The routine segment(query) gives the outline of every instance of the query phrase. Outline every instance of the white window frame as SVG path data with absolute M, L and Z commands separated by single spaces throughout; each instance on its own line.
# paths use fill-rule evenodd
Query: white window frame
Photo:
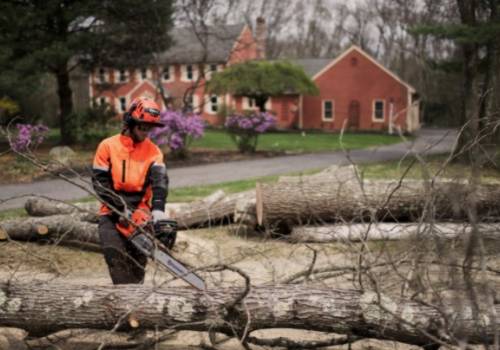
M 125 112 L 127 108 L 127 97 L 125 96 L 121 96 L 117 98 L 116 110 L 121 113 Z M 124 108 L 122 108 L 122 98 L 124 102 Z
M 198 69 L 196 65 L 194 64 L 184 64 L 186 65 L 181 65 L 181 80 L 185 82 L 192 82 L 197 80 L 198 78 Z M 188 74 L 188 70 L 187 67 L 190 66 L 192 67 L 192 79 L 188 79 L 187 72 Z
M 163 82 L 173 82 L 174 80 L 174 66 L 172 65 L 164 65 L 166 66 L 162 66 L 160 70 L 161 80 Z M 170 78 L 166 79 L 164 77 L 165 68 L 168 67 L 168 71 L 169 77 Z
M 148 68 L 141 68 L 137 70 L 137 81 L 143 82 L 142 81 L 150 80 L 152 77 L 152 73 L 150 69 Z M 146 73 L 146 77 L 144 79 L 142 75 L 143 69 L 144 69 Z
M 190 95 L 192 98 L 192 112 L 197 113 L 199 113 L 200 108 L 199 103 L 199 99 L 197 95 L 196 94 L 192 94 Z
M 103 84 L 109 82 L 109 71 L 105 68 L 100 67 L 102 68 L 96 68 L 95 78 L 95 82 L 98 84 Z M 104 73 L 102 76 L 100 73 L 100 72 L 102 69 Z M 101 79 L 101 77 L 104 77 L 104 80 Z
M 121 84 L 128 83 L 130 79 L 129 73 L 128 69 L 116 69 L 115 72 L 115 85 L 116 83 Z M 125 80 L 121 80 L 122 75 L 121 74 L 122 70 L 125 74 L 124 75 Z
M 211 114 L 213 115 L 218 113 L 219 111 L 221 102 L 222 102 L 220 97 L 216 95 L 207 95 L 207 99 L 206 97 L 207 102 L 205 105 L 205 109 L 206 113 Z M 215 111 L 213 111 L 213 105 L 212 98 L 215 97 L 216 99 L 216 104 L 217 110 Z
M 214 73 L 222 71 L 223 67 L 221 64 L 212 64 L 206 63 L 204 69 L 205 79 L 210 79 Z M 215 70 L 212 70 L 212 67 L 215 67 Z
M 385 100 L 383 99 L 374 99 L 372 105 L 372 122 L 385 122 L 385 116 L 386 112 L 385 105 Z M 383 113 L 381 120 L 380 118 L 376 118 L 376 106 L 377 102 L 381 102 L 382 104 L 382 115 Z
M 323 99 L 322 102 L 322 121 L 327 122 L 333 122 L 335 118 L 335 104 L 333 99 Z M 331 118 L 327 118 L 326 115 L 326 103 L 329 102 L 331 103 Z
M 247 97 L 243 97 L 242 104 L 242 109 L 247 110 L 255 110 L 259 108 L 256 105 L 255 99 Z
M 109 98 L 106 96 L 100 96 L 95 99 L 96 102 L 96 106 L 102 106 L 105 102 L 105 104 L 109 105 Z

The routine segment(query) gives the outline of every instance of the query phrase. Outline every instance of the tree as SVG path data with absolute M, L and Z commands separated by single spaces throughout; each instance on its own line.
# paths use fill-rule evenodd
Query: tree
M 223 94 L 230 93 L 234 95 L 244 96 L 255 99 L 257 107 L 264 113 L 266 102 L 270 97 L 285 94 L 307 94 L 316 95 L 320 92 L 314 83 L 305 73 L 301 67 L 292 64 L 288 62 L 282 61 L 269 62 L 265 61 L 250 61 L 243 63 L 231 66 L 222 72 L 215 74 L 207 85 L 208 91 L 215 94 Z
M 53 74 L 57 82 L 57 92 L 59 99 L 59 116 L 62 144 L 71 144 L 75 142 L 75 131 L 72 125 L 73 104 L 70 83 L 70 73 L 79 66 L 90 69 L 98 65 L 117 67 L 134 66 L 149 62 L 152 52 L 169 46 L 168 31 L 171 24 L 172 0 L 148 0 L 144 1 L 128 0 L 118 2 L 93 0 L 87 1 L 75 1 L 59 0 L 39 1 L 35 0 L 19 1 L 12 0 L 0 2 L 0 49 L 14 65 L 15 70 L 22 71 L 28 67 L 32 70 Z

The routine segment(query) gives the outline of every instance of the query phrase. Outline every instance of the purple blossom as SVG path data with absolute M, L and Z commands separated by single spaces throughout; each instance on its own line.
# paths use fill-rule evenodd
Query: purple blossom
M 166 144 L 174 151 L 186 151 L 192 139 L 196 139 L 203 136 L 205 125 L 200 115 L 191 113 L 187 114 L 173 110 L 167 110 L 162 112 L 160 117 L 162 122 L 165 126 L 160 128 L 156 128 L 148 135 L 159 145 Z
M 245 115 L 237 114 L 229 116 L 226 119 L 225 126 L 232 138 L 236 143 L 241 152 L 254 152 L 256 147 L 258 135 L 263 133 L 275 127 L 276 125 L 276 120 L 274 116 L 269 113 L 262 113 L 256 112 L 249 115 Z
M 46 134 L 49 130 L 48 127 L 42 124 L 35 125 L 29 124 L 23 124 L 19 123 L 15 125 L 17 129 L 17 133 L 10 141 L 10 145 L 13 150 L 17 152 L 25 152 L 36 147 L 43 142 Z

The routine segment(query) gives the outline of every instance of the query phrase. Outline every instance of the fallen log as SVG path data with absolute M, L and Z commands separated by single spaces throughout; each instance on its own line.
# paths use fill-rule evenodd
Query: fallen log
M 352 224 L 348 225 L 344 224 L 319 226 L 297 226 L 293 228 L 291 233 L 288 237 L 290 241 L 297 243 L 313 243 L 344 242 L 353 242 L 375 240 L 397 240 L 413 238 L 431 238 L 452 239 L 461 236 L 466 236 L 472 232 L 472 225 L 465 223 L 438 223 L 432 224 L 400 223 L 374 223 L 372 224 Z M 486 224 L 482 223 L 477 225 L 478 231 L 482 234 L 483 238 L 494 239 L 500 239 L 500 224 Z
M 131 329 L 128 320 L 131 313 L 138 322 L 138 330 L 175 328 L 177 330 L 214 331 L 232 335 L 236 332 L 241 336 L 258 329 L 275 328 L 292 328 L 352 335 L 356 336 L 400 341 L 406 343 L 420 345 L 429 343 L 428 334 L 444 341 L 448 339 L 465 339 L 470 343 L 492 342 L 499 326 L 496 320 L 489 318 L 489 313 L 474 313 L 469 305 L 450 306 L 439 309 L 409 300 L 400 300 L 375 293 L 298 285 L 281 285 L 253 287 L 241 302 L 241 288 L 219 288 L 202 292 L 189 288 L 159 288 L 154 286 L 136 285 L 105 286 L 44 283 L 24 283 L 11 282 L 0 284 L 0 326 L 26 329 L 31 336 L 41 336 L 70 328 L 111 329 Z M 499 314 L 500 305 L 490 305 L 488 312 Z M 454 322 L 442 318 L 450 314 Z M 491 321 L 483 323 L 486 318 Z
M 28 241 L 47 240 L 53 242 L 79 242 L 84 243 L 99 244 L 99 236 L 97 230 L 97 225 L 87 222 L 81 220 L 81 216 L 86 214 L 76 214 L 72 214 L 48 216 L 46 217 L 38 217 L 13 219 L 0 222 L 0 240 L 12 239 L 13 240 Z
M 234 212 L 236 204 L 239 201 L 246 200 L 251 201 L 252 197 L 255 197 L 253 190 L 249 191 L 226 195 L 222 197 L 218 196 L 214 197 L 217 200 L 204 200 L 196 201 L 180 208 L 178 211 L 173 211 L 172 214 L 178 223 L 179 228 L 192 228 L 203 227 L 221 223 L 230 222 L 233 220 Z
M 358 171 L 354 165 L 339 166 L 335 165 L 327 168 L 318 173 L 310 175 L 290 176 L 280 176 L 278 179 L 278 183 L 292 183 L 315 182 L 319 182 L 332 181 L 339 182 L 354 181 L 358 181 Z
M 60 215 L 64 214 L 81 213 L 95 214 L 96 215 L 100 207 L 100 203 L 96 202 L 81 203 L 71 204 L 63 201 L 53 200 L 45 198 L 33 197 L 28 199 L 25 203 L 25 209 L 28 215 L 38 217 L 43 216 Z
M 356 181 L 338 182 L 328 181 L 293 183 L 256 184 L 256 205 L 258 224 L 268 226 L 280 226 L 289 231 L 291 226 L 315 223 L 362 221 L 401 221 L 416 222 L 422 215 L 425 210 L 434 212 L 433 219 L 467 219 L 467 206 L 473 199 L 477 204 L 479 219 L 499 218 L 500 214 L 500 186 L 489 184 L 481 185 L 474 188 L 470 185 L 449 181 L 435 182 L 432 186 L 422 181 L 372 181 L 360 182 Z

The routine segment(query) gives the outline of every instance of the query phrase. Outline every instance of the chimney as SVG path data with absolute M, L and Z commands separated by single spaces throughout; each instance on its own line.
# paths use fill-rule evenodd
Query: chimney
M 266 57 L 266 49 L 267 33 L 267 29 L 265 19 L 262 17 L 258 17 L 256 21 L 255 37 L 257 46 L 257 59 L 265 59 Z

